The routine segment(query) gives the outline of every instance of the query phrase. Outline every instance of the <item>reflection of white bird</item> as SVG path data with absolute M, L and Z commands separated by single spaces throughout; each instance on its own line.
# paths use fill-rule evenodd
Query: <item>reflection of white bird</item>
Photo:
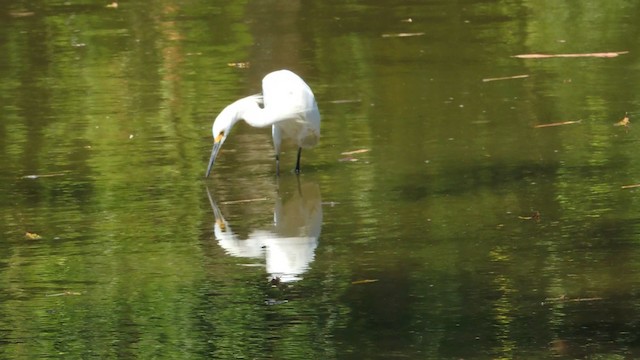
M 208 178 L 217 155 L 232 128 L 240 119 L 254 127 L 261 127 L 272 126 L 272 134 L 276 157 L 276 173 L 279 173 L 279 157 L 282 140 L 289 140 L 298 146 L 297 160 L 295 170 L 298 174 L 300 170 L 300 157 L 302 148 L 309 148 L 316 145 L 320 136 L 320 115 L 314 95 L 310 88 L 299 76 L 288 70 L 279 70 L 266 75 L 262 81 L 263 95 L 253 95 L 238 100 L 224 108 L 214 121 L 212 128 L 214 143 L 206 174 Z
M 216 220 L 214 228 L 214 234 L 220 245 L 229 255 L 246 258 L 265 258 L 267 272 L 274 278 L 278 278 L 283 282 L 288 282 L 300 280 L 300 276 L 309 268 L 309 264 L 314 260 L 314 255 L 321 231 L 322 219 L 322 211 L 319 187 L 316 183 L 308 183 L 302 185 L 299 190 L 294 190 L 292 196 L 284 201 L 279 197 L 276 203 L 274 213 L 274 224 L 272 228 L 251 231 L 247 239 L 241 239 L 234 233 L 210 195 L 209 197 Z

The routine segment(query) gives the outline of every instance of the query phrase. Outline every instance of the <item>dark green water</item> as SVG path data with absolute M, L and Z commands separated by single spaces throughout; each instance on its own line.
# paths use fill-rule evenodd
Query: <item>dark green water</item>
M 548 1 L 166 1 L 126 1 L 111 9 L 106 2 L 68 1 L 1 2 L 0 13 L 0 358 L 34 358 L 443 359 L 640 358 L 640 202 L 637 189 L 623 187 L 640 183 L 638 116 L 640 112 L 639 2 L 622 0 L 566 2 Z M 282 156 L 282 175 L 276 179 L 270 131 L 237 124 L 224 146 L 210 179 L 202 179 L 211 146 L 211 123 L 219 111 L 233 100 L 260 91 L 260 81 L 267 72 L 286 67 L 300 74 L 314 90 L 323 118 L 320 146 L 302 153 L 302 175 L 294 175 L 295 151 L 290 147 Z M 518 59 L 513 55 L 535 53 L 587 53 L 629 51 L 617 57 Z M 628 112 L 631 126 L 613 126 Z M 539 128 L 535 125 L 570 121 L 576 123 Z M 482 81 L 519 75 L 528 77 Z

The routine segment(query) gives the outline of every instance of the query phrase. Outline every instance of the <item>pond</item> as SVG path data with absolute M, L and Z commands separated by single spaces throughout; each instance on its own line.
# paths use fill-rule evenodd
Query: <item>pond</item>
M 151 1 L 108 2 L 43 0 L 0 4 L 0 188 L 0 358 L 441 359 L 640 358 L 640 162 L 637 158 L 640 81 L 639 3 L 621 0 L 559 3 L 546 1 L 265 1 Z M 270 130 L 239 123 L 228 136 L 209 179 L 204 177 L 212 144 L 211 125 L 219 111 L 236 99 L 260 92 L 263 75 L 283 67 L 298 73 L 314 91 L 322 117 L 320 144 L 302 152 L 302 172 L 295 175 L 296 148 L 284 147 L 277 177 Z

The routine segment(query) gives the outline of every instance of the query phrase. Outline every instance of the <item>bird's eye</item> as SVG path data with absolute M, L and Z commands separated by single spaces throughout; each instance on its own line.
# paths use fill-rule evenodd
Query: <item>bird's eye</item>
M 217 144 L 224 136 L 224 131 L 220 132 L 215 138 L 214 140 Z

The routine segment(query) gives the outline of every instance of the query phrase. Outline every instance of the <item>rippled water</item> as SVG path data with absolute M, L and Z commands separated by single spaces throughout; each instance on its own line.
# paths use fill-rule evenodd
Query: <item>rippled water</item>
M 0 245 L 0 353 L 3 358 L 190 358 L 359 359 L 634 358 L 639 356 L 638 319 L 640 205 L 637 200 L 640 165 L 636 158 L 639 80 L 636 3 L 622 0 L 571 4 L 527 1 L 335 2 L 123 2 L 117 4 L 51 1 L 0 4 L 0 167 Z M 222 108 L 238 98 L 259 92 L 262 76 L 283 67 L 299 73 L 314 90 L 322 115 L 322 139 L 316 148 L 302 152 L 302 175 L 294 175 L 295 148 L 284 148 L 280 177 L 276 177 L 270 131 L 238 124 L 225 143 L 210 179 L 203 178 L 211 145 L 211 122 Z M 617 57 L 596 56 L 540 59 L 515 59 L 518 54 L 579 54 L 624 51 Z M 613 126 L 628 114 L 631 126 Z

